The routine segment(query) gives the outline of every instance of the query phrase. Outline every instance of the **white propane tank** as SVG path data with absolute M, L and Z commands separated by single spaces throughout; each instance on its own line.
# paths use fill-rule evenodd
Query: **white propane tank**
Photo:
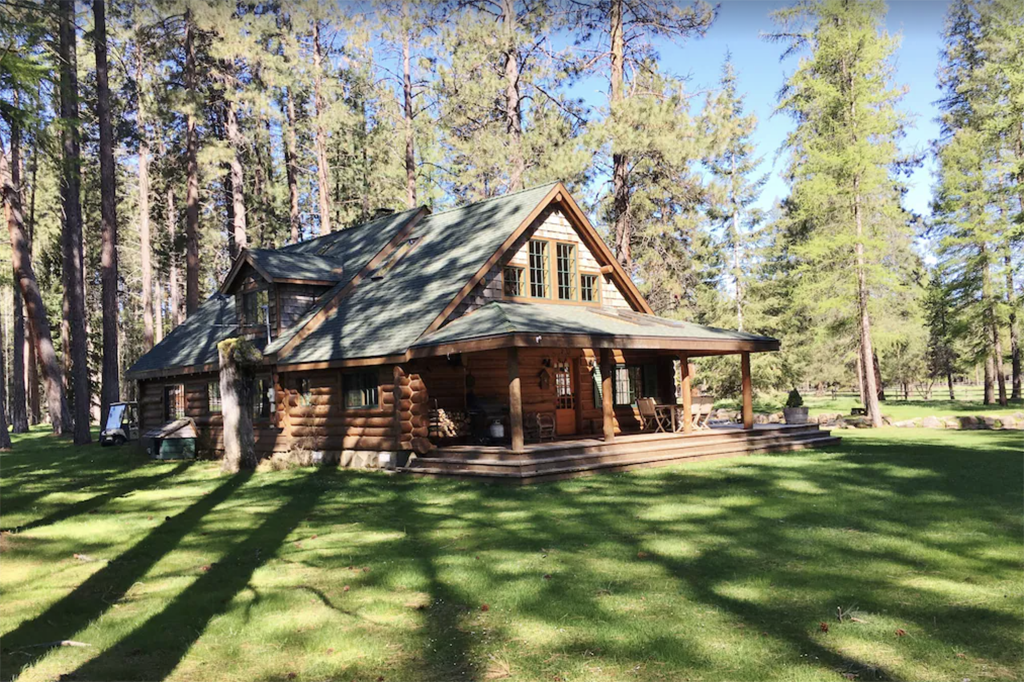
M 490 425 L 489 429 L 490 437 L 496 439 L 503 439 L 505 434 L 504 429 L 504 424 L 498 419 L 494 419 Z

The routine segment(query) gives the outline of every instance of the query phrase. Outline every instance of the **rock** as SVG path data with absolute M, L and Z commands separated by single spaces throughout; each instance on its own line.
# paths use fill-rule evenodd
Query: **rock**
M 955 429 L 957 430 L 961 428 L 961 423 L 956 417 L 948 416 L 942 418 L 944 422 L 946 429 Z
M 998 418 L 990 415 L 986 415 L 979 418 L 979 424 L 982 428 L 993 429 L 997 429 L 1001 427 L 1001 423 Z
M 944 428 L 945 425 L 944 422 L 937 417 L 933 416 L 928 416 L 923 418 L 921 423 L 922 427 L 929 428 Z
M 1002 429 L 1011 429 L 1015 430 L 1021 428 L 1019 422 L 1012 416 L 1005 416 L 1001 417 L 1002 425 Z
M 912 428 L 916 425 L 912 421 L 908 420 L 894 422 L 893 426 L 900 428 Z
M 754 418 L 754 424 L 765 424 L 769 423 L 768 416 L 762 413 L 755 413 Z
M 962 429 L 974 429 L 978 428 L 979 423 L 977 418 L 971 415 L 957 416 L 956 418 L 959 422 Z
M 883 415 L 882 420 L 883 425 L 886 426 L 891 426 L 893 425 L 893 421 L 890 417 L 886 416 Z
M 1017 422 L 1024 422 L 1024 412 L 1018 411 L 1012 414 L 1012 415 Z
M 768 423 L 776 424 L 782 422 L 782 417 L 780 413 L 773 413 L 768 416 Z

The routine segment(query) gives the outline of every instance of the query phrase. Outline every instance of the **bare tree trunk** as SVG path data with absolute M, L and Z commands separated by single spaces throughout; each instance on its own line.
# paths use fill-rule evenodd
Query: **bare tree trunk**
M 314 95 L 315 131 L 315 145 L 317 162 L 320 234 L 325 235 L 331 232 L 330 176 L 327 155 L 327 137 L 323 118 L 325 106 L 322 91 L 322 55 L 320 39 L 319 21 L 314 19 L 313 24 Z
M 1007 249 L 1004 255 L 1007 301 L 1009 309 L 1009 317 L 1008 321 L 1010 333 L 1011 370 L 1012 390 L 1011 399 L 1015 401 L 1020 400 L 1022 396 L 1022 378 L 1021 355 L 1017 313 L 1017 302 L 1010 249 Z
M 284 154 L 285 165 L 289 196 L 289 209 L 290 243 L 297 243 L 300 238 L 299 194 L 297 180 L 297 167 L 296 116 L 293 96 L 290 88 L 285 88 L 286 107 L 286 124 Z
M 859 324 L 861 352 L 865 369 L 865 382 L 864 386 L 865 404 L 872 426 L 877 428 L 883 425 L 879 402 L 878 385 L 874 368 L 874 355 L 870 333 L 871 325 L 868 307 L 868 300 L 863 239 L 863 227 L 859 177 L 854 177 L 854 213 L 857 239 L 855 247 L 857 272 Z
M 11 438 L 9 433 L 5 411 L 0 408 L 0 450 L 6 451 L 12 448 Z M 4 361 L 3 354 L 3 344 L 0 342 L 0 407 L 4 404 L 6 398 L 5 393 Z
M 29 429 L 26 405 L 25 364 L 25 354 L 26 338 L 22 296 L 16 285 L 12 289 L 13 309 L 12 352 L 10 410 L 12 429 L 14 433 L 26 433 Z M 12 183 L 15 187 L 20 189 L 20 183 L 16 178 Z
M 101 204 L 101 289 L 103 338 L 102 343 L 102 369 L 100 399 L 100 420 L 104 419 L 111 404 L 120 400 L 120 385 L 118 339 L 119 331 L 116 181 L 114 154 L 114 139 L 111 120 L 105 12 L 105 0 L 92 0 L 94 18 L 93 37 L 96 65 L 96 83 L 97 117 L 99 132 L 99 148 Z
M 152 258 L 150 214 L 149 146 L 144 95 L 144 62 L 141 51 L 142 37 L 136 39 L 138 47 L 136 54 L 136 79 L 138 91 L 137 121 L 140 137 L 138 159 L 140 256 L 143 324 L 143 348 L 147 351 L 154 346 L 154 313 Z
M 744 291 L 742 278 L 739 209 L 739 203 L 737 199 L 736 176 L 736 163 L 734 155 L 731 161 L 731 179 L 732 227 L 733 269 L 736 290 L 737 330 L 743 331 L 743 301 Z
M 612 139 L 613 151 L 613 218 L 615 241 L 615 254 L 619 262 L 628 272 L 632 270 L 631 241 L 632 237 L 632 228 L 630 212 L 630 194 L 628 184 L 628 168 L 629 160 L 626 154 L 616 150 L 616 141 Z M 624 52 L 623 0 L 611 0 L 610 9 L 611 74 L 610 91 L 611 114 L 614 119 L 618 110 L 623 106 Z
M 503 51 L 505 87 L 505 116 L 506 132 L 510 137 L 509 191 L 517 191 L 525 188 L 526 163 L 522 142 L 522 121 L 520 83 L 520 71 L 518 51 L 516 45 L 516 10 L 514 0 L 501 0 L 505 46 Z
M 955 396 L 954 387 L 953 376 L 952 372 L 947 372 L 946 376 L 949 394 L 949 399 L 952 401 L 956 400 Z
M 178 262 L 180 255 L 176 245 L 177 241 L 177 218 L 176 199 L 173 185 L 169 183 L 166 194 L 166 215 L 167 229 L 172 246 L 170 255 L 168 276 L 169 292 L 169 303 L 172 328 L 183 323 L 181 300 L 180 278 Z
M 998 339 L 998 330 L 995 317 L 995 303 L 993 299 L 989 255 L 987 245 L 983 242 L 979 246 L 980 260 L 980 267 L 982 278 L 982 303 L 985 346 L 985 371 L 984 405 L 992 404 L 995 399 L 994 382 L 996 378 L 997 368 L 995 360 L 995 343 Z M 1001 387 L 1001 398 L 1005 400 L 1005 383 Z M 1001 360 L 997 369 L 1001 370 Z
M 993 336 L 993 359 L 998 389 L 998 401 L 1001 406 L 1005 406 L 1008 404 L 1006 388 L 1004 363 L 1003 359 L 1002 344 L 999 332 L 998 326 L 993 326 L 992 330 Z
M 995 370 L 993 354 L 990 352 L 986 354 L 984 364 L 984 389 L 983 404 L 990 405 L 995 402 L 994 379 Z
M 857 384 L 860 402 L 862 406 L 866 405 L 863 365 L 863 355 L 858 345 L 858 352 L 856 360 L 856 364 Z
M 91 442 L 90 423 L 90 387 L 87 345 L 82 218 L 80 198 L 80 141 L 76 53 L 75 0 L 59 0 L 60 99 L 61 103 L 63 161 L 61 187 L 64 215 L 63 244 L 63 259 L 68 307 L 70 351 L 74 397 L 74 444 L 85 444 Z
M 42 414 L 39 391 L 38 360 L 36 349 L 36 342 L 30 317 L 26 321 L 26 346 L 25 355 L 26 361 L 25 376 L 30 424 L 35 425 L 42 423 Z M 25 248 L 27 256 L 31 260 L 32 246 L 32 235 L 34 231 L 36 188 L 38 161 L 34 150 L 31 159 L 32 176 L 29 206 L 29 220 L 23 231 L 26 238 Z M 14 286 L 18 287 L 17 275 Z
M 30 335 L 35 344 L 36 355 L 43 366 L 49 415 L 54 435 L 65 435 L 70 427 L 64 393 L 62 372 L 51 340 L 49 323 L 32 265 L 19 196 L 9 177 L 6 155 L 0 155 L 0 175 L 2 175 L 4 200 L 8 207 L 8 227 L 10 236 L 15 279 L 24 300 Z M 11 165 L 16 166 L 19 162 L 20 151 L 15 144 L 16 137 L 12 135 Z
M 187 184 L 186 189 L 186 315 L 190 316 L 198 309 L 200 301 L 199 286 L 199 190 L 198 167 L 198 138 L 196 116 L 191 106 L 188 111 L 186 127 Z M 185 85 L 189 99 L 193 105 L 198 102 L 197 91 L 194 41 L 195 27 L 191 9 L 186 7 L 184 18 Z
M 164 334 L 163 295 L 163 288 L 162 283 L 157 280 L 154 287 L 154 343 L 160 343 L 163 339 Z
M 226 340 L 218 344 L 219 356 L 219 376 L 222 406 L 223 436 L 225 453 L 221 467 L 226 471 L 235 472 L 242 468 L 253 469 L 257 465 L 252 418 L 252 395 L 253 383 L 252 370 L 246 358 L 245 348 L 249 342 L 241 338 Z
M 247 247 L 247 224 L 244 197 L 244 181 L 241 155 L 243 144 L 237 121 L 237 112 L 233 101 L 229 100 L 225 104 L 225 122 L 227 138 L 233 152 L 229 160 L 230 170 L 231 199 L 233 223 L 232 227 L 234 250 L 231 254 L 233 260 L 241 250 Z
M 413 91 L 411 69 L 411 41 L 408 27 L 403 29 L 402 46 L 403 68 L 403 107 L 405 142 L 405 152 L 404 161 L 406 177 L 407 208 L 414 208 L 416 204 L 416 171 L 414 141 L 414 122 Z M 403 11 L 408 12 L 408 6 L 403 2 Z

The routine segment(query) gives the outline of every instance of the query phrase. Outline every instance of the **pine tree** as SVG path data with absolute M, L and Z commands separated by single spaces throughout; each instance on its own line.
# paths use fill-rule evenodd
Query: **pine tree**
M 798 126 L 786 142 L 791 152 L 790 176 L 795 214 L 810 226 L 808 238 L 798 249 L 803 263 L 803 297 L 832 305 L 849 291 L 857 305 L 852 315 L 857 331 L 862 367 L 874 367 L 871 300 L 873 290 L 879 283 L 887 238 L 878 227 L 889 226 L 900 231 L 900 208 L 893 171 L 899 159 L 896 141 L 903 127 L 898 107 L 901 93 L 891 87 L 891 59 L 897 43 L 882 30 L 886 6 L 879 0 L 856 2 L 848 0 L 803 0 L 773 15 L 784 31 L 774 37 L 789 42 L 789 52 L 808 51 L 780 94 L 779 109 L 791 114 Z M 866 407 L 873 426 L 882 426 L 877 380 L 873 371 L 864 371 Z
M 731 253 L 731 273 L 734 289 L 737 330 L 744 330 L 745 255 L 744 250 L 745 235 L 755 228 L 761 217 L 761 212 L 753 208 L 767 179 L 767 175 L 754 176 L 762 159 L 754 155 L 755 148 L 751 139 L 757 126 L 757 116 L 743 113 L 743 97 L 737 93 L 736 76 L 731 60 L 731 55 L 727 55 L 720 82 L 720 89 L 713 97 L 709 96 L 703 115 L 704 132 L 710 151 L 705 160 L 713 179 L 709 194 L 709 218 L 722 230 Z

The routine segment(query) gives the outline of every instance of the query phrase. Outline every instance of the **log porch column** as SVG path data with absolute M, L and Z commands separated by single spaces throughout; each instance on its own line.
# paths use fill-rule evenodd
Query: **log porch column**
M 741 357 L 742 387 L 742 407 L 743 429 L 748 430 L 753 428 L 752 386 L 750 368 L 750 356 L 749 352 L 742 352 Z
M 679 355 L 681 382 L 681 391 L 683 418 L 683 430 L 684 434 L 688 434 L 692 432 L 692 398 L 691 377 L 689 371 L 689 359 L 687 355 Z
M 611 442 L 615 440 L 613 382 L 615 365 L 612 349 L 602 347 L 600 358 L 602 381 L 601 391 L 602 395 L 603 429 L 603 437 L 605 442 Z
M 508 348 L 508 368 L 509 390 L 510 424 L 512 451 L 516 453 L 524 452 L 524 436 L 521 382 L 519 374 L 518 348 L 513 346 Z

